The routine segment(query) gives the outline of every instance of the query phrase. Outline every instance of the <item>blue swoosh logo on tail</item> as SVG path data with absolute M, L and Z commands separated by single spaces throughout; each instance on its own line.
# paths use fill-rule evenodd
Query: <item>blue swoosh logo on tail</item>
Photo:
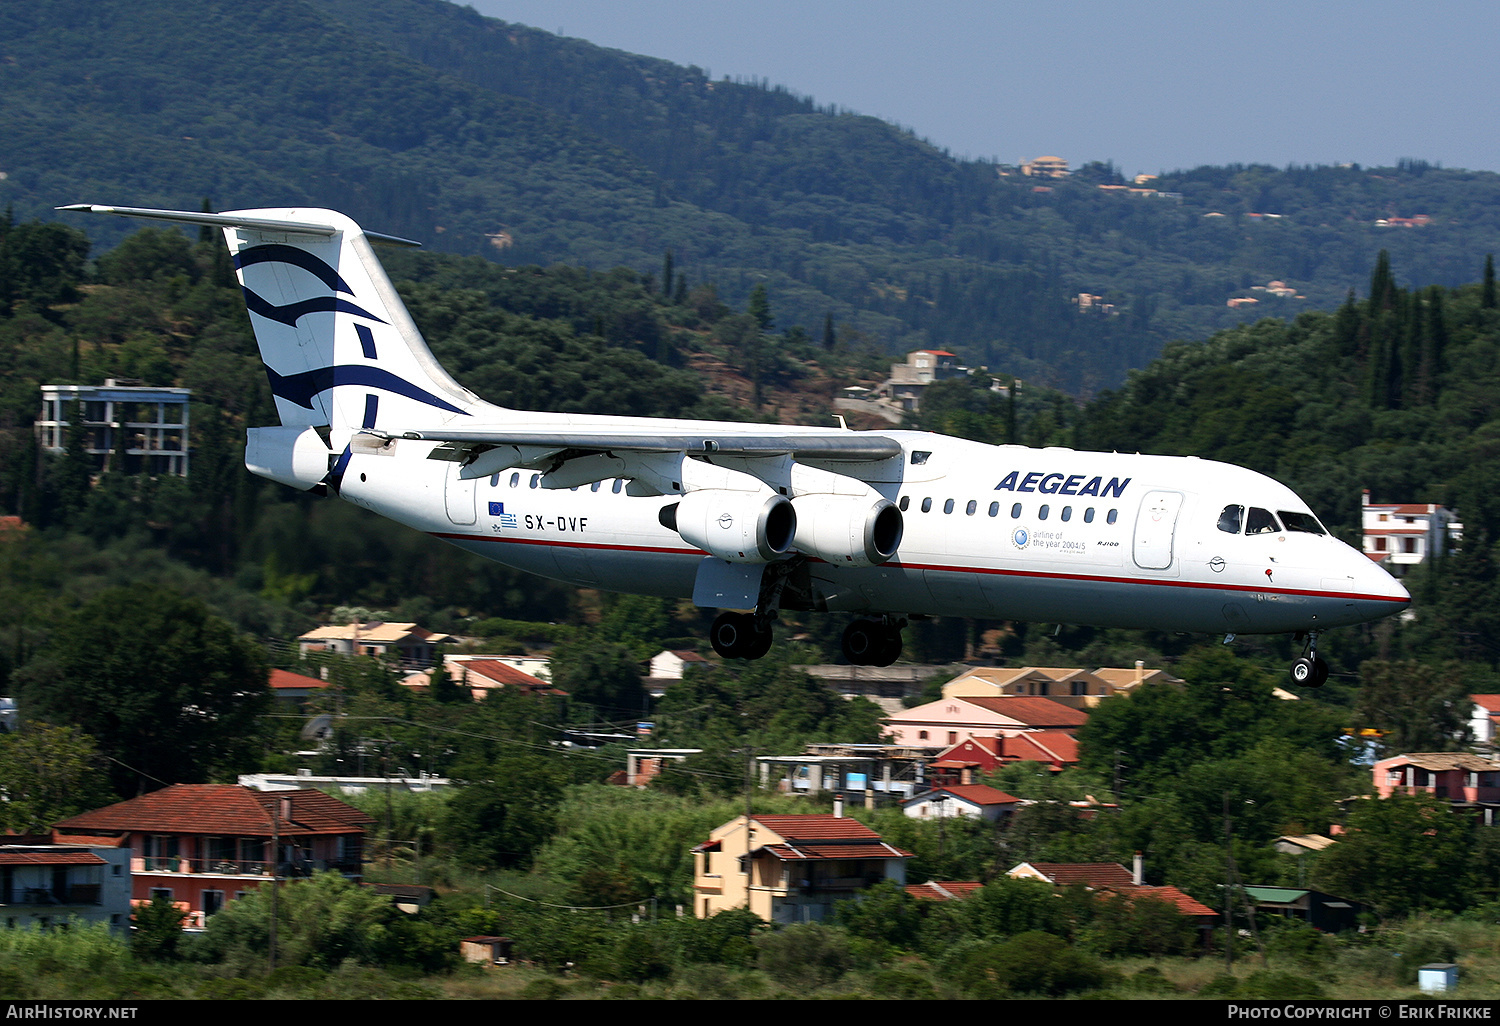
M 267 365 L 266 370 L 273 395 L 307 409 L 313 409 L 313 396 L 336 387 L 349 385 L 376 388 L 404 396 L 445 411 L 461 414 L 465 414 L 464 410 L 382 368 L 356 365 L 339 365 L 288 375 L 281 375 Z

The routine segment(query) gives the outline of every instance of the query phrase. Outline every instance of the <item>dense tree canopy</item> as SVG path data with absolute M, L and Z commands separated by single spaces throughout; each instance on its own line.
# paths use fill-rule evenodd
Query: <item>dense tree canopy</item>
M 109 591 L 86 603 L 55 628 L 45 649 L 17 676 L 21 703 L 28 716 L 72 725 L 92 735 L 112 764 L 110 776 L 115 792 L 127 795 L 169 784 L 207 781 L 212 771 L 253 763 L 261 747 L 259 715 L 269 703 L 265 657 L 262 649 L 199 603 L 152 586 Z

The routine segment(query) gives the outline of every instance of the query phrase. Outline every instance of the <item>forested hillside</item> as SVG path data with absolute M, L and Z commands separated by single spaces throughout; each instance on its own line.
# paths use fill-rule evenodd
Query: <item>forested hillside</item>
M 1169 172 L 1132 194 L 1109 164 L 1088 165 L 1064 180 L 1042 182 L 988 162 L 957 160 L 899 128 L 763 82 L 713 81 L 697 70 L 493 20 L 441 0 L 272 0 L 251 6 L 218 0 L 61 0 L 11 11 L 0 27 L 0 199 L 23 221 L 75 200 L 192 208 L 314 204 L 345 210 L 370 227 L 511 266 L 559 263 L 655 274 L 668 252 L 690 285 L 710 283 L 736 308 L 763 284 L 786 324 L 818 325 L 831 318 L 845 337 L 884 352 L 942 345 L 968 359 L 1083 394 L 1116 385 L 1171 342 L 1258 318 L 1335 306 L 1388 248 L 1403 286 L 1459 285 L 1500 241 L 1500 177 L 1404 162 L 1396 168 L 1206 168 Z M 101 244 L 117 243 L 127 226 L 94 229 Z M 1289 296 L 1263 290 L 1272 280 L 1284 282 Z M 1101 298 L 1084 310 L 1079 293 Z

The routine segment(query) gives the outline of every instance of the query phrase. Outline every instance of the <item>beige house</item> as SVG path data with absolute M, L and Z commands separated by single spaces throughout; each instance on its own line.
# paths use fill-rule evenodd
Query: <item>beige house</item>
M 758 815 L 748 818 L 742 816 L 712 831 L 709 840 L 695 847 L 694 914 L 704 919 L 726 909 L 747 907 L 766 922 L 787 924 L 828 919 L 835 903 L 886 879 L 905 887 L 905 862 L 911 855 L 884 842 L 878 834 L 856 821 L 842 816 L 840 807 L 831 815 Z
M 1182 682 L 1165 671 L 1146 668 L 1139 660 L 1134 668 L 1100 668 L 1091 672 L 1081 668 L 1059 667 L 1025 667 L 1015 668 L 984 666 L 972 668 L 945 684 L 942 693 L 945 698 L 988 698 L 1004 696 L 1025 696 L 1044 697 L 1076 709 L 1091 709 L 1105 697 L 1128 692 L 1144 683 Z
M 431 666 L 438 646 L 452 641 L 452 636 L 426 630 L 413 623 L 398 623 L 374 621 L 342 625 L 325 625 L 299 636 L 299 653 L 304 656 L 312 652 L 326 651 L 346 655 L 360 655 L 378 658 L 394 656 L 404 668 L 417 669 Z

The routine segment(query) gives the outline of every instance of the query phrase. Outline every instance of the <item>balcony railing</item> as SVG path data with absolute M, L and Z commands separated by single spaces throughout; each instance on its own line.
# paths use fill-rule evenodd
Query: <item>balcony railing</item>
M 102 902 L 102 886 L 98 884 L 71 884 L 59 890 L 49 887 L 13 887 L 8 891 L 0 890 L 0 905 L 37 905 L 46 906 L 87 905 L 99 906 Z
M 272 875 L 273 864 L 263 860 L 241 860 L 217 858 L 198 859 L 179 857 L 140 857 L 132 859 L 132 871 L 136 873 L 166 873 L 190 875 L 206 875 L 268 877 Z M 280 876 L 310 875 L 315 872 L 329 870 L 346 874 L 357 874 L 361 872 L 361 861 L 356 857 L 340 859 L 314 859 L 302 858 L 280 863 Z

